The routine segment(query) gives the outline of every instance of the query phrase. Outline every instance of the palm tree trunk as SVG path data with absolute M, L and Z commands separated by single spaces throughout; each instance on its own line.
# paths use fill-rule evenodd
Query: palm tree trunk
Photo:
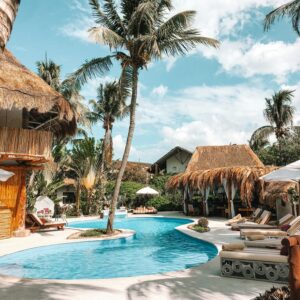
M 21 0 L 1 0 L 0 3 L 0 21 L 1 19 L 0 26 L 0 53 L 4 49 L 10 37 L 11 32 L 13 27 L 13 24 L 17 14 L 20 3 Z
M 76 191 L 76 213 L 78 217 L 80 214 L 80 203 L 81 191 L 81 187 L 79 181 L 77 182 Z
M 111 129 L 109 124 L 105 125 L 105 133 L 103 143 L 103 153 L 102 157 L 103 157 L 101 164 L 101 173 L 103 173 L 108 165 L 110 165 L 112 161 L 112 142 Z
M 114 191 L 113 196 L 111 201 L 109 214 L 107 226 L 107 232 L 108 234 L 113 232 L 113 226 L 115 214 L 115 211 L 122 181 L 123 176 L 125 171 L 128 159 L 130 152 L 132 142 L 135 126 L 136 105 L 137 101 L 138 77 L 138 70 L 136 66 L 133 67 L 132 82 L 132 94 L 130 108 L 130 121 L 127 138 L 126 144 L 123 155 L 121 166 L 117 177 Z

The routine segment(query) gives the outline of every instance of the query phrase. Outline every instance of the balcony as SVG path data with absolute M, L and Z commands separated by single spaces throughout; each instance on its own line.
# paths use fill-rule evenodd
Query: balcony
M 51 160 L 51 151 L 53 139 L 53 135 L 52 132 L 14 128 L 8 128 L 0 128 L 0 163 L 7 161 L 27 161 L 33 163 L 44 163 Z

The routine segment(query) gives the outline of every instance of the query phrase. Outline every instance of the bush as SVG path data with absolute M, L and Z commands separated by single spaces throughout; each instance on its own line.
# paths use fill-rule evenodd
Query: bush
M 210 228 L 209 227 L 205 227 L 198 225 L 194 225 L 189 229 L 191 229 L 197 232 L 202 233 L 210 231 Z
M 197 223 L 198 225 L 202 227 L 207 228 L 209 223 L 208 219 L 204 217 L 203 217 L 199 219 Z
M 154 207 L 155 208 L 159 211 L 174 211 L 181 210 L 182 208 L 180 204 L 176 203 L 177 202 L 173 200 L 172 197 L 168 196 L 157 196 L 147 201 L 146 206 Z
M 277 288 L 273 287 L 270 291 L 267 291 L 259 296 L 254 299 L 256 300 L 286 300 L 290 299 L 290 295 L 291 296 L 289 287 L 285 286 L 281 288 Z

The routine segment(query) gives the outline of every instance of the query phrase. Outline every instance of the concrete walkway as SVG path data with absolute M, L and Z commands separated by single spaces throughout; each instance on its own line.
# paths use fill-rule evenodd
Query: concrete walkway
M 85 300 L 110 300 L 133 300 L 137 299 L 166 300 L 197 300 L 201 299 L 218 300 L 248 300 L 252 299 L 267 289 L 271 288 L 273 284 L 262 282 L 237 279 L 224 278 L 220 276 L 219 258 L 218 257 L 205 264 L 193 269 L 154 275 L 112 279 L 86 280 L 33 280 L 14 278 L 0 275 L 0 299 L 11 300 Z M 72 228 L 64 231 L 55 231 L 33 234 L 29 237 L 25 238 L 15 238 L 0 241 L 0 255 L 33 247 L 66 242 L 66 237 L 75 232 Z M 238 240 L 238 233 L 230 231 L 225 225 L 225 221 L 220 219 L 210 219 L 211 232 L 200 234 L 188 229 L 186 225 L 178 227 L 179 230 L 194 237 L 212 242 L 220 249 L 222 243 L 232 242 Z M 180 216 L 177 214 L 162 214 L 166 216 Z

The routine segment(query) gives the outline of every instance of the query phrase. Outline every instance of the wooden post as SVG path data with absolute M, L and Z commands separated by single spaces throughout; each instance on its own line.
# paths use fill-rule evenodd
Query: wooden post
M 231 180 L 228 180 L 227 184 L 228 194 L 228 218 L 232 217 L 231 205 L 232 197 L 232 193 Z

